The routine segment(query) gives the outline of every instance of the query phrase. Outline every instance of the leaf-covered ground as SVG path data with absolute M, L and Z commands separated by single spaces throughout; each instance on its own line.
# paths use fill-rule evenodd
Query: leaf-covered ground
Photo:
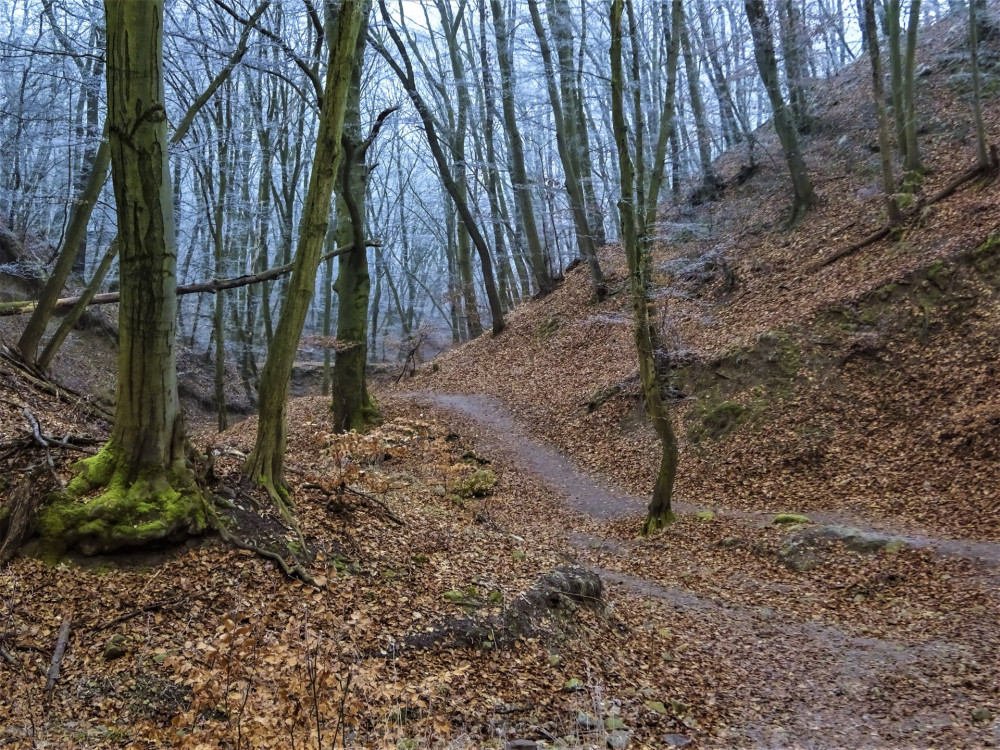
M 883 241 L 818 271 L 814 263 L 878 227 L 881 208 L 867 70 L 862 64 L 819 88 L 819 129 L 806 145 L 822 202 L 794 232 L 782 229 L 787 195 L 775 141 L 762 136 L 753 178 L 736 184 L 746 153 L 729 154 L 719 165 L 728 182 L 724 201 L 666 215 L 657 277 L 659 317 L 672 364 L 682 459 L 677 491 L 680 520 L 661 535 L 636 537 L 658 453 L 642 415 L 620 253 L 609 247 L 602 257 L 618 293 L 594 305 L 583 268 L 569 273 L 557 292 L 514 313 L 503 337 L 473 341 L 380 395 L 386 422 L 365 436 L 331 434 L 325 399 L 296 399 L 290 404 L 289 476 L 319 588 L 289 582 L 267 561 L 212 539 L 115 558 L 69 558 L 54 567 L 24 555 L 0 571 L 0 746 L 77 748 L 502 747 L 514 741 L 589 747 L 986 747 L 1000 744 L 1000 596 L 998 592 L 1000 409 L 997 393 L 998 305 L 996 183 L 974 183 L 924 212 L 896 241 Z M 0 360 L 0 502 L 8 502 L 28 465 L 39 465 L 37 492 L 50 490 L 69 475 L 69 463 L 106 438 L 107 424 L 85 400 L 45 392 Z M 972 157 L 959 27 L 943 23 L 924 36 L 920 101 L 928 195 L 968 167 Z M 221 509 L 274 549 L 293 553 L 298 542 L 236 477 L 256 425 L 252 418 L 221 435 L 202 429 L 194 442 L 216 458 L 209 490 Z M 602 597 L 553 589 L 549 575 L 560 568 L 604 581 Z M 68 619 L 71 635 L 52 695 L 43 689 L 60 625 Z M 47 437 L 72 439 L 73 449 L 39 446 L 25 407 Z M 807 521 L 774 525 L 778 513 L 801 514 Z M 996 135 L 1000 108 L 986 109 L 990 134 Z

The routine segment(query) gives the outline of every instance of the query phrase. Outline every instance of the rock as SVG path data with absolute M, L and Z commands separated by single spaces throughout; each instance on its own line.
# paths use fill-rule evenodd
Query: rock
M 717 547 L 728 548 L 733 548 L 747 546 L 748 544 L 747 540 L 737 537 L 726 537 L 717 543 Z
M 776 557 L 787 567 L 796 572 L 806 572 L 819 566 L 823 562 L 823 558 L 804 541 L 800 540 L 784 545 L 779 551 Z
M 714 519 L 715 515 L 713 511 L 709 510 L 705 510 L 697 513 L 696 518 L 703 521 L 710 521 Z
M 809 523 L 808 517 L 799 514 L 789 513 L 779 513 L 772 520 L 772 525 L 783 525 L 802 524 Z
M 616 716 L 612 716 L 605 719 L 604 723 L 606 730 L 611 731 L 624 729 L 625 725 L 621 718 Z
M 517 739 L 507 743 L 504 750 L 539 750 L 539 745 L 534 741 L 526 739 Z
M 592 730 L 600 728 L 601 724 L 597 718 L 585 712 L 580 711 L 578 714 L 576 722 L 578 726 L 590 730 Z
M 567 680 L 563 688 L 565 692 L 577 692 L 582 691 L 584 687 L 584 683 L 580 679 L 576 678 L 572 678 Z
M 103 655 L 104 659 L 108 661 L 116 659 L 125 656 L 127 652 L 124 646 L 126 640 L 124 635 L 120 634 L 115 634 L 110 638 L 106 644 Z
M 670 747 L 679 748 L 683 748 L 691 744 L 692 740 L 686 736 L 681 734 L 668 734 L 663 737 L 663 741 Z
M 983 723 L 988 722 L 993 718 L 992 714 L 989 709 L 982 707 L 978 707 L 972 710 L 972 717 L 975 722 Z
M 663 702 L 659 701 L 647 701 L 644 706 L 649 710 L 653 712 L 662 715 L 666 715 L 667 711 L 666 707 Z
M 630 742 L 630 738 L 627 732 L 621 730 L 617 730 L 608 734 L 606 742 L 608 747 L 614 750 L 623 750 L 629 746 Z

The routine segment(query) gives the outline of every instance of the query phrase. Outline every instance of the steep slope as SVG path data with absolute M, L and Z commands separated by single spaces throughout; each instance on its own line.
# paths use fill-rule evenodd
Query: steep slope
M 878 229 L 883 215 L 867 66 L 859 64 L 823 84 L 818 93 L 817 133 L 807 142 L 807 156 L 821 204 L 792 232 L 782 229 L 788 200 L 775 139 L 765 130 L 757 134 L 756 172 L 746 180 L 747 150 L 722 157 L 718 171 L 728 178 L 724 199 L 711 205 L 671 209 L 660 227 L 658 312 L 674 373 L 683 452 L 677 498 L 733 508 L 842 513 L 869 523 L 941 535 L 1000 539 L 1000 502 L 994 474 L 1000 447 L 996 352 L 1000 337 L 997 184 L 972 182 L 948 199 L 923 209 L 895 239 L 884 240 L 820 269 L 822 259 Z M 655 437 L 642 420 L 620 250 L 609 246 L 602 254 L 617 293 L 604 303 L 592 304 L 583 269 L 571 271 L 559 291 L 510 315 L 510 331 L 497 340 L 482 338 L 439 358 L 407 388 L 497 395 L 537 434 L 616 483 L 640 494 L 648 491 L 655 468 Z M 920 195 L 932 195 L 973 163 L 961 24 L 954 20 L 927 30 L 920 53 L 921 147 L 930 170 Z M 1000 102 L 993 98 L 985 107 L 989 134 L 998 133 Z M 986 55 L 996 65 L 996 49 Z

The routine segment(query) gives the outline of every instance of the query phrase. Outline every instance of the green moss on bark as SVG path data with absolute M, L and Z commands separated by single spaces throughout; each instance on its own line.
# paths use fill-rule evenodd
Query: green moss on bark
M 76 546 L 85 554 L 94 554 L 178 539 L 190 534 L 200 534 L 207 528 L 208 520 L 204 499 L 190 472 L 152 467 L 141 471 L 132 482 L 128 482 L 128 471 L 119 451 L 107 445 L 100 453 L 75 465 L 79 473 L 62 492 L 52 495 L 39 515 L 38 527 L 45 546 L 60 551 Z

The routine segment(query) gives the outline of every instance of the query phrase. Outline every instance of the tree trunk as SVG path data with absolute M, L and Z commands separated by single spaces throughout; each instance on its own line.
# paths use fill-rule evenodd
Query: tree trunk
M 341 186 L 337 198 L 337 246 L 353 244 L 354 249 L 340 257 L 336 285 L 338 297 L 337 340 L 341 347 L 336 354 L 331 386 L 334 427 L 337 431 L 362 430 L 377 414 L 375 404 L 367 389 L 365 372 L 368 356 L 368 312 L 370 289 L 368 258 L 364 238 L 366 214 L 366 197 L 369 168 L 366 162 L 367 146 L 362 137 L 360 108 L 362 75 L 365 53 L 370 0 L 365 0 L 360 31 L 358 35 L 345 114 L 343 134 L 344 156 L 341 165 Z
M 555 66 L 546 34 L 537 5 L 537 0 L 527 0 L 543 61 L 543 66 L 554 122 L 557 140 L 557 147 L 563 167 L 566 188 L 581 257 L 588 263 L 596 297 L 601 300 L 607 293 L 603 274 L 597 256 L 597 250 L 586 206 L 586 201 L 580 176 L 580 166 L 577 159 L 579 143 L 571 114 L 566 110 L 573 105 L 561 100 L 555 77 Z
M 342 0 L 335 29 L 328 39 L 329 52 L 319 128 L 308 188 L 302 212 L 299 236 L 292 273 L 276 330 L 261 376 L 259 414 L 255 445 L 244 467 L 244 472 L 260 486 L 267 490 L 287 521 L 291 517 L 286 505 L 287 487 L 284 478 L 284 461 L 286 442 L 286 409 L 291 373 L 305 321 L 314 292 L 316 276 L 329 221 L 331 195 L 342 155 L 341 135 L 357 38 L 365 0 Z
M 184 428 L 178 399 L 175 357 L 176 295 L 176 260 L 162 68 L 162 36 L 163 8 L 161 0 L 106 0 L 108 117 L 115 198 L 118 210 L 121 263 L 121 300 L 119 316 L 119 366 L 114 423 L 111 438 L 98 455 L 78 463 L 79 473 L 63 493 L 43 510 L 39 520 L 42 536 L 58 547 L 76 545 L 86 552 L 99 552 L 203 530 L 206 524 L 204 501 L 185 459 Z M 95 499 L 79 502 L 98 489 L 105 492 Z
M 901 219 L 900 209 L 895 196 L 896 186 L 892 162 L 893 155 L 890 138 L 888 116 L 886 111 L 884 85 L 875 22 L 874 0 L 864 0 L 864 17 L 863 21 L 872 71 L 873 83 L 873 97 L 877 115 L 881 164 L 889 222 L 893 225 L 898 224 Z
M 755 60 L 772 108 L 775 129 L 779 137 L 790 173 L 793 189 L 793 209 L 790 224 L 796 223 L 814 204 L 815 196 L 798 141 L 795 123 L 782 97 L 770 21 L 765 8 L 763 0 L 745 0 L 745 7 L 750 24 L 753 39 Z
M 502 333 L 506 325 L 497 289 L 488 245 L 479 228 L 462 191 L 453 176 L 440 142 L 434 122 L 434 117 L 417 87 L 411 62 L 405 46 L 395 28 L 384 0 L 379 0 L 380 11 L 387 30 L 403 61 L 402 67 L 383 46 L 377 45 L 378 52 L 392 68 L 406 91 L 421 119 L 430 149 L 437 165 L 442 182 L 452 200 L 465 228 L 477 250 L 480 260 L 485 288 L 493 321 L 492 327 L 494 337 Z
M 643 529 L 644 534 L 652 533 L 671 523 L 675 518 L 671 506 L 672 494 L 678 459 L 678 448 L 668 408 L 663 395 L 656 357 L 658 345 L 656 330 L 650 315 L 651 300 L 649 294 L 652 240 L 651 225 L 647 225 L 646 216 L 656 217 L 657 190 L 645 191 L 645 169 L 642 156 L 643 142 L 639 68 L 635 18 L 631 0 L 613 0 L 611 8 L 611 76 L 613 124 L 621 177 L 621 200 L 619 204 L 622 228 L 622 243 L 628 263 L 634 321 L 634 333 L 641 381 L 649 415 L 661 443 L 661 462 Z M 635 168 L 631 157 L 625 112 L 622 37 L 622 11 L 626 2 L 628 6 L 632 57 L 633 120 L 635 127 Z M 659 162 L 653 165 L 653 173 L 662 172 L 663 164 Z M 679 20 L 680 14 L 675 12 L 674 17 Z
M 528 249 L 528 260 L 537 291 L 543 295 L 548 294 L 553 288 L 550 263 L 540 241 L 529 181 L 526 170 L 523 141 L 517 121 L 515 105 L 515 85 L 510 37 L 507 21 L 502 8 L 500 0 L 490 0 L 497 48 L 497 60 L 501 84 L 501 101 L 509 151 L 511 181 L 517 203 L 519 217 L 524 239 Z
M 970 62 L 972 81 L 972 98 L 974 119 L 977 142 L 977 157 L 980 168 L 984 169 L 989 166 L 989 160 L 982 109 L 979 59 L 978 49 L 979 43 L 978 35 L 977 3 L 973 1 L 969 3 L 969 28 Z
M 682 14 L 679 28 L 674 28 L 674 33 L 679 33 L 682 47 L 692 112 L 695 121 L 696 133 L 702 178 L 702 185 L 696 196 L 696 203 L 715 201 L 719 190 L 719 181 L 714 172 L 711 149 L 711 137 L 701 96 L 700 70 L 692 50 L 686 20 Z
M 915 104 L 915 62 L 921 0 L 911 0 L 909 21 L 907 31 L 907 43 L 903 73 L 904 134 L 906 142 L 904 168 L 909 174 L 909 183 L 913 184 L 919 175 L 926 171 L 921 161 L 917 140 L 917 130 Z

